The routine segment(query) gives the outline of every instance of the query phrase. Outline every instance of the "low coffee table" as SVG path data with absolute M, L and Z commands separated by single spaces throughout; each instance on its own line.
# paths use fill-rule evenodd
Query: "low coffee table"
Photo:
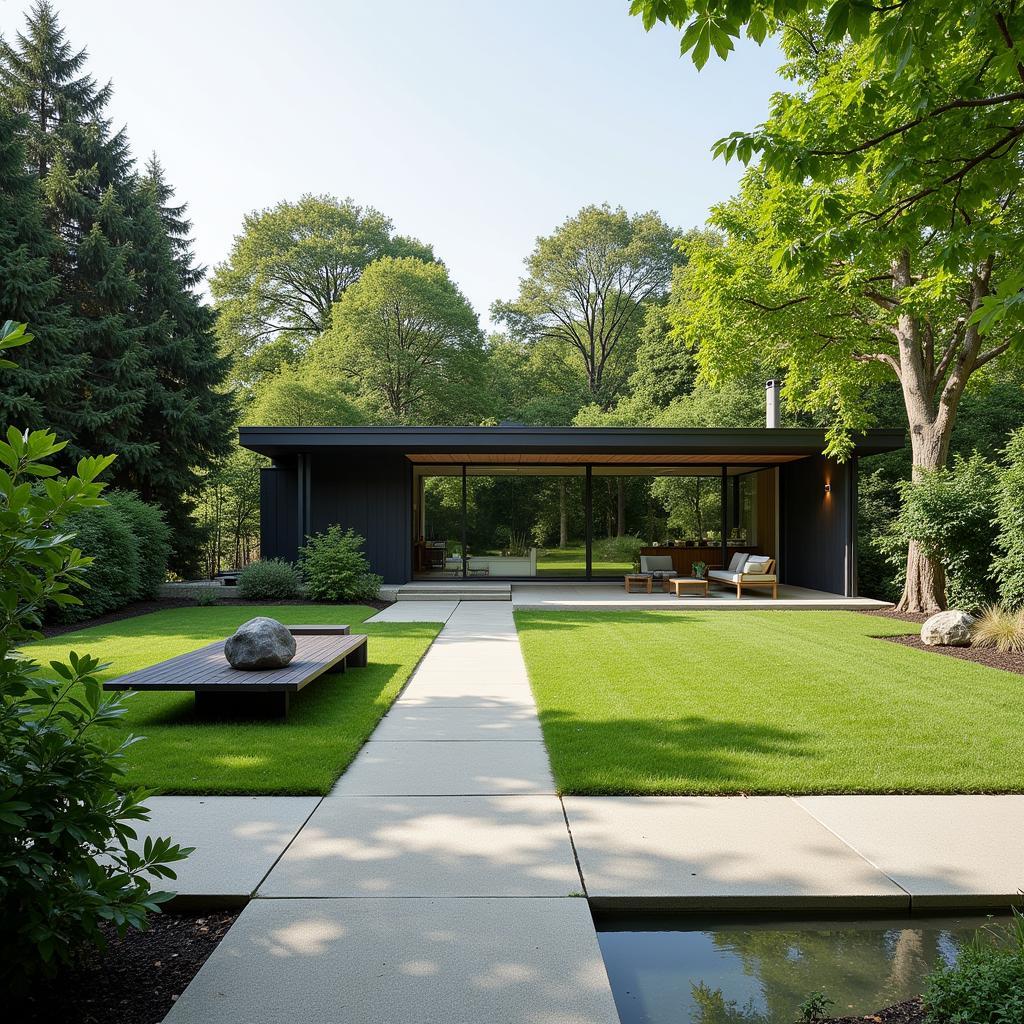
M 707 579 L 695 577 L 680 577 L 673 578 L 668 581 L 674 588 L 676 598 L 683 597 L 682 588 L 688 586 L 702 588 L 703 592 L 703 596 L 707 597 L 708 593 L 708 583 Z
M 625 589 L 626 593 L 634 593 L 634 586 L 641 586 L 648 593 L 653 593 L 653 577 L 648 574 L 625 574 Z

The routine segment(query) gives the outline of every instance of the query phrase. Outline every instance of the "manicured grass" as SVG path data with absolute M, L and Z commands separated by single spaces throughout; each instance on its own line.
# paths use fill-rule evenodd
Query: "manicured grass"
M 234 723 L 196 721 L 191 692 L 136 694 L 131 697 L 123 731 L 147 737 L 128 751 L 128 783 L 169 793 L 246 794 L 324 794 L 347 766 L 398 693 L 441 627 L 433 623 L 388 623 L 359 625 L 375 611 L 367 606 L 295 605 L 287 606 L 236 606 L 172 609 L 83 630 L 30 646 L 27 651 L 41 663 L 66 658 L 68 650 L 92 654 L 111 664 L 102 677 L 111 678 L 185 652 L 230 634 L 240 624 L 255 615 L 268 615 L 287 623 L 346 623 L 369 635 L 369 667 L 322 677 L 294 696 L 287 721 Z
M 843 793 L 1024 791 L 1024 677 L 893 643 L 877 637 L 913 632 L 913 624 L 851 612 L 752 611 L 566 613 L 519 611 L 516 620 L 558 787 L 565 794 Z
M 575 575 L 583 576 L 585 572 L 585 546 L 544 549 L 538 553 L 538 575 L 556 575 L 560 576 Z M 616 575 L 634 572 L 634 563 L 629 559 L 605 560 L 595 556 L 592 563 L 592 570 L 595 575 Z

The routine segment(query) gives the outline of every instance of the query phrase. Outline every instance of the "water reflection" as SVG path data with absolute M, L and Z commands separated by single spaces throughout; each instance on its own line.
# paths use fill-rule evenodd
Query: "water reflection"
M 649 918 L 609 918 L 598 922 L 600 942 L 622 1024 L 793 1024 L 799 1006 L 811 991 L 822 991 L 835 1002 L 830 1011 L 836 1015 L 864 1014 L 920 993 L 924 977 L 938 964 L 953 964 L 959 947 L 988 919 L 982 917 L 787 921 L 742 919 L 714 920 Z

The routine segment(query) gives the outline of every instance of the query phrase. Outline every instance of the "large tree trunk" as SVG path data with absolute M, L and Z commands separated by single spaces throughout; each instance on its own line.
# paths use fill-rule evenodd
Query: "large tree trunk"
M 947 462 L 952 419 L 940 411 L 937 415 L 904 384 L 904 394 L 910 429 L 913 464 L 912 479 L 918 481 L 924 473 L 944 468 Z M 946 581 L 944 567 L 939 559 L 930 557 L 916 541 L 911 541 L 908 547 L 906 577 L 903 592 L 897 606 L 897 611 L 931 614 L 946 608 Z
M 927 556 L 916 541 L 911 541 L 908 548 L 906 579 L 903 592 L 897 607 L 898 611 L 931 614 L 946 608 L 945 585 L 945 572 L 941 561 Z

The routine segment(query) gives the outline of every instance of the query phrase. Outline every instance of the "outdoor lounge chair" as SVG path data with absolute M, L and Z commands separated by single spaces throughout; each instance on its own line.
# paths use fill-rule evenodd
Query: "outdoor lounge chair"
M 679 575 L 674 568 L 672 557 L 668 555 L 640 555 L 640 574 L 650 575 L 653 580 L 661 585 L 662 589 L 666 589 L 668 580 Z
M 715 568 L 708 571 L 708 581 L 728 586 L 735 586 L 737 600 L 741 597 L 743 588 L 760 587 L 770 587 L 772 599 L 777 599 L 777 575 L 775 569 L 775 560 L 767 556 L 753 555 L 743 552 L 736 552 L 726 569 Z

